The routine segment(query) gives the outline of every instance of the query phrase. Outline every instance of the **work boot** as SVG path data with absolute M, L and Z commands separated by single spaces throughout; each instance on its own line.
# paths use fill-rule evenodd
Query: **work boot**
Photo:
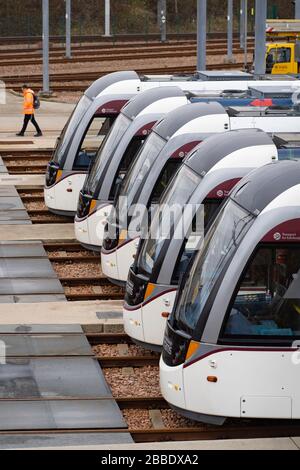
M 17 136 L 24 136 L 24 133 L 20 132 L 15 135 Z
M 39 132 L 35 134 L 34 137 L 39 137 L 43 136 L 43 133 L 41 132 Z

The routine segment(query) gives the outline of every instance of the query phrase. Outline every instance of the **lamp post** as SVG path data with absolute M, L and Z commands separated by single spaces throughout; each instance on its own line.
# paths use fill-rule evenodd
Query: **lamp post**
M 197 71 L 206 70 L 206 44 L 207 22 L 207 0 L 197 0 Z
M 43 24 L 43 93 L 47 94 L 50 92 L 49 73 L 49 0 L 43 0 L 42 6 Z
M 254 70 L 256 75 L 265 75 L 265 55 L 266 33 L 267 6 L 267 0 L 256 0 L 255 5 L 255 65 Z
M 69 59 L 71 59 L 71 0 L 66 0 L 66 57 Z

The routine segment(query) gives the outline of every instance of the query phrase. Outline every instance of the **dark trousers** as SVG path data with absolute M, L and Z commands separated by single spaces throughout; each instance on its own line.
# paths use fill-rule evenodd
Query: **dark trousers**
M 41 133 L 41 130 L 36 120 L 35 119 L 34 114 L 30 115 L 31 114 L 27 114 L 25 115 L 24 116 L 24 121 L 23 126 L 21 132 L 22 133 L 24 134 L 27 128 L 29 121 L 31 121 L 31 122 L 35 128 L 37 132 L 37 133 Z

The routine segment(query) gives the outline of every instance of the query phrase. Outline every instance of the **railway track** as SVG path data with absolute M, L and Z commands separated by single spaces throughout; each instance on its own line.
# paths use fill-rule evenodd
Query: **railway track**
M 105 75 L 117 71 L 114 69 L 107 69 L 97 72 L 75 73 L 69 74 L 63 73 L 51 75 L 51 90 L 54 92 L 71 92 L 84 91 L 90 83 Z M 180 66 L 151 67 L 143 67 L 139 66 L 134 68 L 137 73 L 144 74 L 190 74 L 196 72 L 196 66 L 184 65 Z M 3 76 L 2 79 L 5 83 L 8 89 L 19 89 L 23 82 L 26 75 L 25 71 L 22 76 Z M 226 64 L 217 64 L 207 66 L 207 70 L 239 69 L 237 70 L 243 69 L 244 65 L 243 63 Z M 42 79 L 41 75 L 28 75 L 31 84 L 37 89 L 42 89 Z
M 36 161 L 32 162 L 29 166 L 24 164 L 23 162 L 17 162 L 13 161 L 9 163 L 6 163 L 7 170 L 8 170 L 11 175 L 26 174 L 28 173 L 33 175 L 40 174 L 45 174 L 47 163 L 45 163 L 41 160 L 42 161 Z
M 66 297 L 68 301 L 89 300 L 123 300 L 124 296 L 124 289 L 120 287 L 111 284 L 109 280 L 102 274 L 101 267 L 101 259 L 99 253 L 88 252 L 77 243 L 54 242 L 43 245 L 48 254 L 49 259 L 60 281 L 64 288 Z
M 44 199 L 44 191 L 38 187 L 32 187 L 29 189 L 23 190 L 18 190 L 18 192 L 24 203 L 34 202 L 38 202 L 43 203 Z
M 44 151 L 28 151 L 24 150 L 22 151 L 13 151 L 1 152 L 1 156 L 10 174 L 14 175 L 27 173 L 34 174 L 44 174 L 46 170 L 47 164 L 51 157 L 53 150 Z
M 145 34 L 135 33 L 131 34 L 114 34 L 108 38 L 101 35 L 72 35 L 72 45 L 73 47 L 79 44 L 94 42 L 107 45 L 108 44 L 127 43 L 136 43 L 138 42 L 147 43 L 151 41 L 160 42 L 160 35 L 156 33 Z M 24 45 L 40 45 L 42 40 L 42 36 L 2 36 L 0 39 L 0 46 L 18 45 L 24 49 Z M 167 42 L 187 41 L 196 41 L 196 32 L 192 33 L 168 33 Z M 227 36 L 227 32 L 207 32 L 207 41 L 226 41 Z M 65 47 L 65 36 L 50 36 L 49 38 L 51 46 L 55 45 L 54 47 L 58 45 L 63 48 Z M 234 33 L 233 37 L 236 41 L 239 37 L 239 33 Z M 249 38 L 253 37 L 253 33 L 249 31 Z
M 26 203 L 24 204 L 27 210 L 27 212 L 33 224 L 64 224 L 72 222 L 72 218 L 68 217 L 54 214 L 50 212 L 47 208 L 45 209 L 29 209 L 27 204 Z
M 54 150 L 50 149 L 49 150 L 33 151 L 13 151 L 1 152 L 1 157 L 10 175 L 27 174 L 45 174 L 47 164 Z M 43 189 L 34 186 L 21 189 L 18 191 L 33 224 L 66 223 L 70 223 L 71 218 L 53 214 L 47 208 L 44 203 L 44 196 Z
M 50 64 L 68 64 L 78 62 L 85 63 L 95 61 L 98 63 L 105 61 L 117 61 L 126 59 L 133 60 L 161 58 L 188 57 L 192 57 L 196 55 L 197 47 L 195 43 L 190 45 L 162 46 L 144 46 L 142 52 L 141 49 L 125 48 L 89 50 L 76 52 L 73 53 L 72 59 L 67 59 L 61 55 L 61 52 L 55 52 L 50 55 Z M 42 64 L 42 60 L 41 53 L 36 52 L 28 54 L 18 53 L 10 55 L 6 54 L 3 59 L 0 52 L 0 66 L 29 65 L 38 65 Z M 207 54 L 212 56 L 221 55 L 226 55 L 228 49 L 224 46 L 221 47 L 216 44 L 207 46 Z M 242 49 L 234 44 L 233 54 L 239 54 L 244 53 Z M 248 52 L 251 53 L 254 49 L 253 41 L 249 46 Z
M 19 196 L 20 196 L 30 218 L 33 224 L 64 224 L 73 222 L 73 218 L 65 216 L 55 214 L 49 211 L 44 202 L 44 191 L 39 187 L 28 187 L 25 189 L 18 189 Z M 28 163 L 27 172 L 20 171 L 16 171 L 14 166 L 12 170 L 9 165 L 6 164 L 10 174 L 22 174 L 26 173 L 31 174 L 45 174 L 42 171 L 38 173 L 35 170 L 35 166 L 30 166 Z
M 133 392 L 136 385 L 132 377 L 133 386 L 128 386 L 128 394 L 120 396 L 115 384 L 112 388 L 113 394 L 129 426 L 129 431 L 135 442 L 175 441 L 198 440 L 233 439 L 238 438 L 245 439 L 254 438 L 285 437 L 299 435 L 300 427 L 300 421 L 292 421 L 245 419 L 228 419 L 223 426 L 208 425 L 185 419 L 170 409 L 167 403 L 160 394 L 158 389 L 144 395 Z M 147 355 L 139 356 L 130 355 L 113 356 L 108 354 L 104 357 L 96 353 L 96 357 L 102 367 L 109 383 L 109 373 L 117 367 L 138 370 L 146 367 L 145 376 L 150 367 L 157 367 L 158 355 L 151 356 Z M 105 333 L 90 334 L 86 335 L 88 340 L 93 347 L 117 345 L 126 343 L 129 348 L 132 342 L 124 333 L 109 334 Z M 136 424 L 140 416 L 142 425 L 138 427 Z M 158 422 L 162 425 L 157 427 L 157 416 L 161 418 Z M 153 412 L 156 417 L 156 423 L 152 420 Z
M 72 55 L 76 57 L 76 54 L 86 54 L 90 52 L 100 52 L 112 54 L 127 51 L 141 51 L 141 48 L 152 50 L 169 50 L 187 47 L 196 47 L 197 44 L 195 40 L 181 40 L 177 41 L 169 41 L 165 43 L 161 43 L 156 41 L 127 43 L 116 43 L 112 46 L 105 43 L 95 44 L 72 45 Z M 29 49 L 12 48 L 0 49 L 0 58 L 13 58 L 40 57 L 42 49 L 37 47 Z M 207 41 L 207 50 L 212 50 L 218 47 L 222 49 L 226 49 L 226 41 L 216 39 Z M 60 56 L 64 56 L 65 52 L 65 48 L 61 46 L 52 46 L 50 49 L 50 57 Z M 233 48 L 239 49 L 240 45 L 239 41 L 233 40 Z M 252 47 L 254 43 L 254 38 L 248 38 L 248 46 Z

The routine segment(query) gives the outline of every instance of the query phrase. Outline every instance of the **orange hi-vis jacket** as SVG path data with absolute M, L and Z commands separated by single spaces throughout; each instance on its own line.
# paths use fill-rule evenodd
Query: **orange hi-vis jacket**
M 34 101 L 33 94 L 34 94 L 33 90 L 29 89 L 26 89 L 23 93 L 24 98 L 23 109 L 23 114 L 26 115 L 30 115 L 34 114 Z

